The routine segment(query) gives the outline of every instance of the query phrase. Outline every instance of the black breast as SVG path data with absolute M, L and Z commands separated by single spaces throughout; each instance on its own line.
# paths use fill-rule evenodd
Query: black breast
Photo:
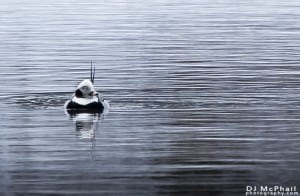
M 99 112 L 99 113 L 103 112 L 104 107 L 103 106 L 101 102 L 93 102 L 89 104 L 85 105 L 81 105 L 75 102 L 71 101 L 67 104 L 66 108 L 69 110 L 85 111 L 92 112 Z

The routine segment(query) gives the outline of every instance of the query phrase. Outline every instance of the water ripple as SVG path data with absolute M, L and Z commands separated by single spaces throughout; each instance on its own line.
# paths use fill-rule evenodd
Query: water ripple
M 0 128 L 0 195 L 218 195 L 244 195 L 246 185 L 299 185 L 300 139 L 299 126 L 300 97 L 299 80 L 300 43 L 299 39 L 300 3 L 295 0 L 287 1 L 271 0 L 246 2 L 194 0 L 186 2 L 179 0 L 171 1 L 110 1 L 54 0 L 50 2 L 33 1 L 5 0 L 0 4 L 0 56 L 1 60 L 0 73 Z M 88 78 L 90 60 L 94 61 L 97 68 L 95 87 L 112 103 L 109 114 L 100 116 L 87 114 L 68 116 L 63 112 L 63 105 L 81 80 Z

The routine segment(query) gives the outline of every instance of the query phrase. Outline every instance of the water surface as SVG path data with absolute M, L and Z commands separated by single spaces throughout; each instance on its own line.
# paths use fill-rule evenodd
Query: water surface
M 247 185 L 273 185 L 300 186 L 300 142 L 300 104 L 299 71 L 300 53 L 300 1 L 258 0 L 248 2 L 228 0 L 214 2 L 205 0 L 173 1 L 156 0 L 149 2 L 135 0 L 127 1 L 95 1 L 84 2 L 79 0 L 29 1 L 5 1 L 0 4 L 0 129 L 0 194 L 5 195 L 237 195 L 243 195 Z M 89 76 L 89 60 L 95 61 L 97 68 L 95 86 L 112 105 L 109 114 L 98 116 L 89 115 L 69 116 L 64 112 L 63 105 L 79 82 Z

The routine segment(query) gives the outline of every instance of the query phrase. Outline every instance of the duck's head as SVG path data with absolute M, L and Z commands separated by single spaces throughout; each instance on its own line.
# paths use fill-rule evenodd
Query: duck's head
M 78 86 L 75 91 L 75 96 L 79 98 L 87 98 L 92 99 L 93 97 L 98 95 L 98 94 L 95 90 L 92 82 L 90 81 L 92 80 L 87 79 L 85 80 L 83 80 Z
M 92 99 L 93 97 L 98 95 L 99 94 L 95 91 L 93 83 L 94 83 L 95 73 L 95 65 L 94 67 L 92 62 L 91 60 L 90 75 L 90 79 L 86 79 L 81 82 L 78 86 L 75 91 L 75 96 L 79 98 L 87 98 Z

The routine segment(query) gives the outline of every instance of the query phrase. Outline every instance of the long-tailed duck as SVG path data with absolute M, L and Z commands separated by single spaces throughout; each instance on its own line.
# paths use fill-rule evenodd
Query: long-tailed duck
M 64 106 L 67 111 L 70 112 L 82 112 L 80 111 L 89 112 L 96 112 L 101 113 L 106 109 L 108 109 L 109 105 L 107 101 L 103 99 L 99 93 L 94 89 L 94 83 L 95 69 L 91 61 L 91 68 L 90 79 L 86 79 L 81 82 L 77 87 L 74 94 L 73 94 L 71 99 L 67 101 L 66 102 Z

